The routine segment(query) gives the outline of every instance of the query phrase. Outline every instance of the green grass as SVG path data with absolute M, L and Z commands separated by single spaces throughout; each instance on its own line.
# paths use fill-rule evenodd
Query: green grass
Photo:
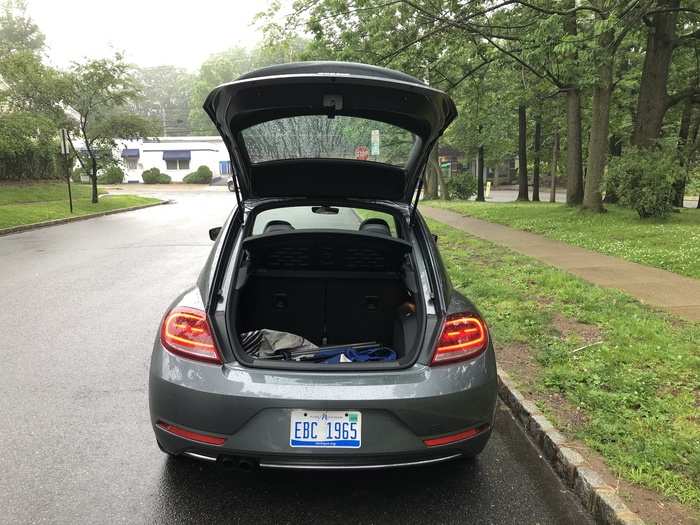
M 0 229 L 5 228 L 63 218 L 71 216 L 69 208 L 66 185 L 59 183 L 38 183 L 34 184 L 0 184 Z M 98 204 L 91 204 L 90 199 L 90 187 L 86 185 L 72 185 L 73 193 L 74 212 L 72 216 L 78 216 L 151 203 L 159 201 L 157 199 L 127 195 L 119 196 L 104 196 L 100 198 Z
M 431 201 L 424 203 L 430 206 L 442 207 L 467 215 L 539 234 L 549 238 L 643 264 L 660 268 L 691 277 L 700 278 L 700 210 L 685 209 L 664 220 L 641 220 L 634 211 L 617 206 L 608 206 L 606 214 L 594 214 L 560 204 L 538 203 L 482 203 L 459 201 Z
M 431 230 L 439 235 L 439 245 L 455 286 L 479 306 L 491 328 L 496 346 L 510 344 L 530 347 L 543 372 L 536 382 L 536 389 L 544 393 L 558 392 L 585 415 L 574 430 L 575 436 L 600 453 L 614 472 L 630 481 L 656 490 L 700 510 L 700 355 L 698 351 L 700 324 L 685 322 L 647 308 L 623 293 L 597 287 L 561 271 L 434 221 L 429 221 Z M 598 328 L 603 343 L 572 354 L 584 342 L 577 333 L 562 334 L 557 331 L 553 318 L 563 316 Z M 510 371 L 516 381 L 519 370 Z

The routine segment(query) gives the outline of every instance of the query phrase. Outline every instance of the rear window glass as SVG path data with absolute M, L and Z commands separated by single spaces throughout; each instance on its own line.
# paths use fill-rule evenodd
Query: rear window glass
M 265 210 L 259 213 L 255 218 L 253 226 L 253 235 L 261 234 L 267 231 L 275 231 L 280 232 L 289 229 L 333 229 L 355 231 L 362 229 L 374 233 L 382 233 L 385 225 L 387 234 L 396 238 L 396 225 L 394 217 L 390 214 L 366 209 L 343 207 L 294 206 Z
M 410 132 L 401 128 L 377 121 L 355 117 L 341 116 L 330 118 L 324 115 L 309 115 L 285 118 L 269 121 L 255 125 L 242 131 L 242 137 L 252 163 L 257 163 L 274 160 L 297 159 L 351 159 L 384 163 L 399 166 L 405 166 L 415 142 L 415 136 Z

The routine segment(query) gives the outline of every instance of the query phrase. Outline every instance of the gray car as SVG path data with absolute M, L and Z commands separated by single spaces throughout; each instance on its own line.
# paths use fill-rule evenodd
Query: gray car
M 210 230 L 214 245 L 195 286 L 177 297 L 165 314 L 152 353 L 149 383 L 150 416 L 158 445 L 167 454 L 220 463 L 237 468 L 362 469 L 421 465 L 477 456 L 491 435 L 497 395 L 496 359 L 486 323 L 474 305 L 453 289 L 433 237 L 417 208 L 423 173 L 435 143 L 457 114 L 453 101 L 445 94 L 404 73 L 360 64 L 332 62 L 304 62 L 261 68 L 213 90 L 203 105 L 228 146 L 233 169 L 236 205 L 223 227 Z

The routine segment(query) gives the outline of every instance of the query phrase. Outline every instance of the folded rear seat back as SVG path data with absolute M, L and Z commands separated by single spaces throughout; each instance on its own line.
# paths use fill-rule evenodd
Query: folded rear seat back
M 244 289 L 238 310 L 238 331 L 242 332 L 265 328 L 295 333 L 319 345 L 374 341 L 390 346 L 394 346 L 394 327 L 398 307 L 409 298 L 399 272 L 405 255 L 412 248 L 408 242 L 387 237 L 369 236 L 344 232 L 298 231 L 278 235 L 272 232 L 248 239 L 243 244 L 251 255 L 252 274 Z

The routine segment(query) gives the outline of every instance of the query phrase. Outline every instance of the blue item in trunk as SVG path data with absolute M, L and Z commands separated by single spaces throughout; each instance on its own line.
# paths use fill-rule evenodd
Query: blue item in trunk
M 351 362 L 380 362 L 395 361 L 397 358 L 396 354 L 392 349 L 377 345 L 377 346 L 361 348 L 345 347 L 338 347 L 327 350 L 321 350 L 314 356 L 315 360 L 325 364 L 337 364 L 341 363 L 341 355 Z

